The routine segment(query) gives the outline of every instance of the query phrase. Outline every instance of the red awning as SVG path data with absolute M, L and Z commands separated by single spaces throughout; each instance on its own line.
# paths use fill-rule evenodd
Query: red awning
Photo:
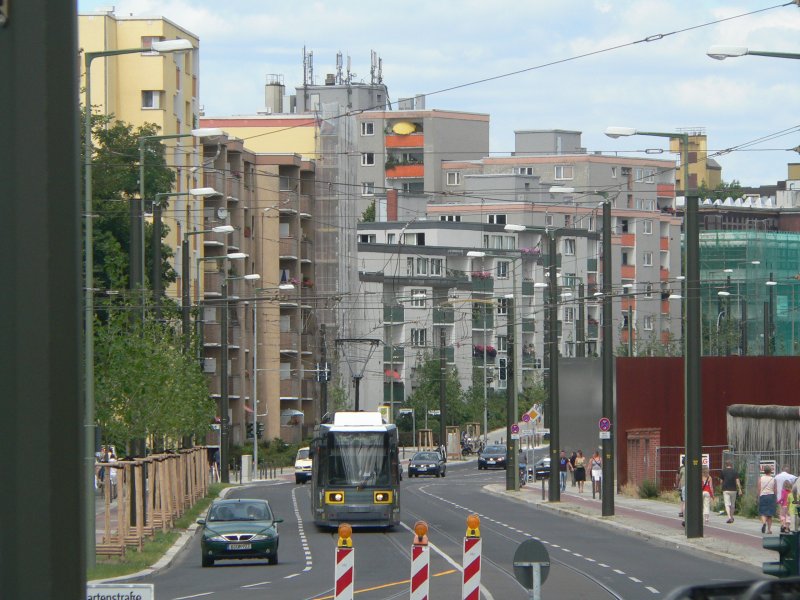
M 400 375 L 398 371 L 385 370 L 384 375 L 387 377 L 393 377 L 398 380 L 400 379 Z

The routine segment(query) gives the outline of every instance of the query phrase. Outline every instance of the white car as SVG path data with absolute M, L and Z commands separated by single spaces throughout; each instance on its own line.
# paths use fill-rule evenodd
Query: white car
M 295 477 L 296 483 L 305 483 L 311 479 L 312 469 L 312 461 L 309 456 L 310 448 L 308 447 L 299 448 L 296 458 L 294 467 L 295 469 Z

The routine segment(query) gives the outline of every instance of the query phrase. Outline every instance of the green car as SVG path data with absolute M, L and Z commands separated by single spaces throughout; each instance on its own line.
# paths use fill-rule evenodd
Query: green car
M 268 501 L 257 499 L 225 499 L 213 501 L 205 518 L 198 518 L 196 522 L 202 526 L 201 551 L 201 562 L 203 567 L 213 566 L 216 560 L 240 559 L 267 559 L 270 565 L 277 564 L 279 539 L 277 524 L 283 522 L 283 519 L 275 518 Z

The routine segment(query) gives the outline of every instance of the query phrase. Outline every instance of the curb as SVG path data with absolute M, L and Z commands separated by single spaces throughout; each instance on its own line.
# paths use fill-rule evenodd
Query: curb
M 707 545 L 700 542 L 694 542 L 667 530 L 661 531 L 646 531 L 618 520 L 617 516 L 605 517 L 586 513 L 569 506 L 563 505 L 559 506 L 526 498 L 510 492 L 498 484 L 488 484 L 482 489 L 492 494 L 499 494 L 518 502 L 534 505 L 539 508 L 551 511 L 578 520 L 585 520 L 609 529 L 620 530 L 666 547 L 677 547 L 695 554 L 702 555 L 712 554 L 723 559 L 736 561 L 750 568 L 758 568 L 760 574 L 761 562 L 738 555 L 729 553 L 714 547 L 710 541 Z M 698 540 L 707 540 L 707 538 L 698 538 Z
M 178 538 L 168 550 L 150 567 L 134 573 L 111 578 L 102 579 L 87 581 L 87 583 L 110 583 L 138 579 L 151 575 L 170 566 L 174 561 L 179 552 L 183 549 L 194 536 L 199 526 L 197 523 L 192 523 L 187 529 L 182 532 Z M 232 490 L 239 486 L 233 484 L 231 487 L 223 488 L 217 498 L 223 498 Z

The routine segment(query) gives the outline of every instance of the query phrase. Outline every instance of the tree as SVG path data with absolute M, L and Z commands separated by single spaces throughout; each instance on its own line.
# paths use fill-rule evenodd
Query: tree
M 97 424 L 102 429 L 104 441 L 123 447 L 133 438 L 150 438 L 150 447 L 169 445 L 170 441 L 177 442 L 181 437 L 206 434 L 216 413 L 215 403 L 209 396 L 207 383 L 196 359 L 182 352 L 183 338 L 178 328 L 153 320 L 132 320 L 127 317 L 132 308 L 130 304 L 105 302 L 103 309 L 108 318 L 95 327 L 95 399 Z
M 370 205 L 366 208 L 362 214 L 361 219 L 361 223 L 375 222 L 376 218 L 376 205 L 374 199 Z
M 130 202 L 139 199 L 139 138 L 156 135 L 159 129 L 155 124 L 147 123 L 139 127 L 117 120 L 111 115 L 92 114 L 93 145 L 92 174 L 93 208 L 93 242 L 95 287 L 102 290 L 122 290 L 130 287 Z M 156 194 L 171 191 L 176 175 L 166 164 L 164 145 L 156 141 L 148 141 L 145 146 L 145 197 L 152 199 Z M 173 256 L 173 249 L 162 243 L 162 289 L 176 280 L 177 276 L 169 261 Z M 152 227 L 149 223 L 145 225 L 145 282 L 152 271 Z M 162 240 L 170 230 L 162 226 Z M 81 110 L 81 118 L 85 119 L 85 112 Z
M 708 188 L 705 182 L 702 182 L 698 189 L 698 196 L 702 199 L 706 198 L 723 200 L 729 197 L 736 198 L 742 196 L 742 186 L 738 180 L 732 180 L 730 183 L 722 182 L 715 188 L 712 190 Z
M 417 416 L 417 428 L 423 427 L 425 416 L 429 410 L 438 410 L 440 406 L 440 391 L 441 369 L 439 357 L 426 353 L 421 359 L 417 367 L 417 385 L 412 393 L 408 397 L 406 404 L 415 409 Z M 461 388 L 456 367 L 448 366 L 446 370 L 445 405 L 446 409 L 447 425 L 460 425 L 464 420 L 466 411 Z M 438 418 L 432 419 L 428 417 L 428 428 L 437 430 L 440 422 Z

